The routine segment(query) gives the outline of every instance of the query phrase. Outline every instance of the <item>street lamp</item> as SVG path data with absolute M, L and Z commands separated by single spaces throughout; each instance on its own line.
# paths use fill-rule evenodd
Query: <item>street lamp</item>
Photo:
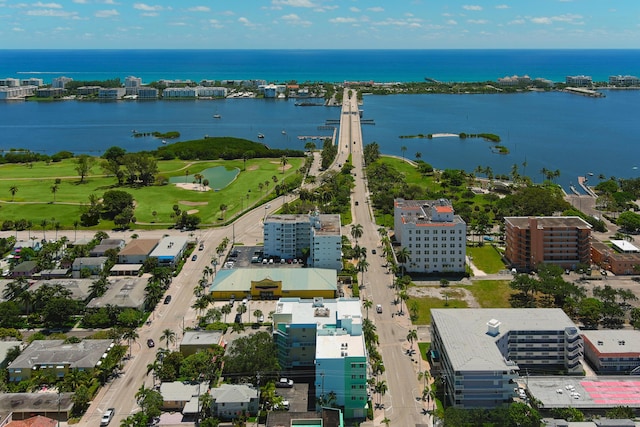
M 58 388 L 57 396 L 58 406 L 57 423 L 57 427 L 60 427 L 60 399 L 61 395 L 60 393 L 60 389 Z

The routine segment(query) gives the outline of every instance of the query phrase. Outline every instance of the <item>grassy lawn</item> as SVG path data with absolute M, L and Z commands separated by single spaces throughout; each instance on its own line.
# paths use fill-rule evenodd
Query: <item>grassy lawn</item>
M 421 297 L 419 298 L 413 297 L 409 300 L 409 304 L 412 304 L 414 300 L 418 305 L 418 319 L 412 322 L 417 325 L 426 325 L 430 324 L 430 313 L 431 309 L 444 308 L 467 308 L 468 304 L 464 301 L 455 299 L 455 289 L 450 289 L 454 295 L 449 296 L 448 302 L 443 299 L 432 297 Z
M 473 264 L 478 268 L 488 274 L 494 274 L 505 269 L 505 265 L 502 261 L 500 254 L 492 245 L 485 245 L 480 247 L 466 247 L 467 256 L 468 255 L 473 257 Z
M 509 286 L 510 281 L 506 280 L 479 280 L 473 281 L 473 285 L 464 288 L 471 292 L 478 303 L 483 308 L 512 308 L 509 302 L 509 298 L 514 291 Z
M 420 352 L 421 357 L 423 360 L 427 360 L 427 354 L 430 350 L 431 343 L 429 342 L 419 342 L 418 345 Z
M 50 221 L 54 218 L 63 228 L 72 229 L 74 221 L 79 219 L 83 203 L 88 203 L 88 196 L 93 193 L 100 197 L 106 190 L 117 189 L 130 192 L 136 201 L 135 215 L 138 223 L 149 223 L 147 226 L 140 224 L 135 227 L 163 227 L 175 222 L 171 217 L 173 205 L 177 204 L 182 211 L 190 211 L 200 216 L 204 226 L 220 224 L 238 213 L 273 197 L 275 186 L 284 179 L 292 179 L 304 162 L 304 158 L 288 158 L 289 164 L 283 175 L 279 159 L 251 159 L 246 162 L 246 172 L 243 160 L 191 162 L 176 160 L 158 162 L 159 174 L 169 177 L 184 175 L 187 168 L 190 174 L 198 173 L 210 167 L 221 166 L 240 169 L 240 174 L 229 186 L 220 191 L 203 192 L 181 189 L 172 184 L 164 186 L 134 187 L 124 186 L 116 188 L 116 178 L 103 176 L 97 163 L 89 175 L 81 184 L 72 159 L 47 165 L 43 162 L 35 162 L 31 168 L 24 165 L 10 164 L 0 166 L 0 207 L 3 220 L 16 220 L 24 218 L 33 221 L 35 231 L 43 219 Z M 105 221 L 98 224 L 97 229 L 108 229 L 114 227 L 111 222 Z M 51 190 L 56 178 L 62 179 L 54 198 Z M 16 186 L 18 190 L 12 203 L 11 186 Z M 260 190 L 257 184 L 269 181 L 269 185 Z M 221 204 L 228 206 L 224 215 L 220 209 Z M 274 183 L 273 176 L 279 181 Z

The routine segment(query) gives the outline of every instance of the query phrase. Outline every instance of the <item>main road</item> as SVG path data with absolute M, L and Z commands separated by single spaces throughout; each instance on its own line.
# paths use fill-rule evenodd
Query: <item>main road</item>
M 356 92 L 346 88 L 344 92 L 339 141 L 341 150 L 345 149 L 352 155 L 353 171 L 355 182 L 351 203 L 353 223 L 362 225 L 363 233 L 357 244 L 368 249 L 367 260 L 369 266 L 364 276 L 364 287 L 360 292 L 362 300 L 370 299 L 375 307 L 379 303 L 382 307 L 382 314 L 369 309 L 369 315 L 375 325 L 379 340 L 379 348 L 385 367 L 385 373 L 379 378 L 387 382 L 388 392 L 382 397 L 382 405 L 375 410 L 374 425 L 381 425 L 382 419 L 387 418 L 391 420 L 390 425 L 401 426 L 430 425 L 430 417 L 423 413 L 423 402 L 419 399 L 422 395 L 417 376 L 422 365 L 419 361 L 419 356 L 408 354 L 409 346 L 407 336 L 412 327 L 408 316 L 398 314 L 399 306 L 394 304 L 393 275 L 388 272 L 385 266 L 386 262 L 381 249 L 381 236 L 373 216 L 366 177 L 363 152 L 364 147 Z M 378 396 L 374 395 L 373 402 L 378 403 Z M 344 231 L 349 236 L 350 228 L 346 227 Z M 377 254 L 371 253 L 375 249 Z

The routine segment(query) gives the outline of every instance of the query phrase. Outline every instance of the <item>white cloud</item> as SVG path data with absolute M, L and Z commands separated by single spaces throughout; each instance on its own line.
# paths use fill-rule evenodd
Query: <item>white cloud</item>
M 338 17 L 337 18 L 333 18 L 329 20 L 329 22 L 334 23 L 341 24 L 348 23 L 352 23 L 356 22 L 356 18 Z
M 214 19 L 210 19 L 208 22 L 213 28 L 220 29 L 224 27 L 218 20 Z
M 113 0 L 102 0 L 101 3 L 111 5 L 117 5 L 120 3 L 118 3 Z
M 17 32 L 23 32 L 26 31 L 22 28 L 18 27 L 14 27 L 13 26 L 12 31 Z
M 245 17 L 240 17 L 239 19 L 238 17 L 238 22 L 239 22 L 245 26 L 248 27 L 252 27 L 256 25 L 252 23 L 251 22 L 251 21 Z
M 476 5 L 462 5 L 463 9 L 470 11 L 479 11 L 483 10 L 482 6 Z
M 114 9 L 110 9 L 112 10 L 102 10 L 96 11 L 95 16 L 98 18 L 108 18 L 120 15 L 118 11 Z
M 384 12 L 384 8 L 380 7 L 370 7 L 372 8 L 367 8 L 367 11 L 374 12 Z
M 312 2 L 308 0 L 273 0 L 272 3 L 275 6 L 282 6 L 301 7 L 308 8 L 317 7 L 317 5 Z
M 87 4 L 87 1 L 85 0 L 73 0 L 74 3 L 79 4 Z
M 288 14 L 290 15 L 285 15 L 281 17 L 282 20 L 292 25 L 304 26 L 308 26 L 313 25 L 311 21 L 301 19 L 297 14 Z
M 350 7 L 349 10 L 354 13 L 358 13 L 362 11 L 359 8 L 355 7 Z
M 211 10 L 209 7 L 205 6 L 195 6 L 197 7 L 192 7 L 187 9 L 188 11 L 193 12 L 210 12 Z
M 66 17 L 64 18 L 75 17 L 77 14 L 77 12 L 67 12 L 59 10 L 47 9 L 38 9 L 36 10 L 31 10 L 26 12 L 27 15 L 32 16 L 37 16 L 60 17 Z
M 487 24 L 488 22 L 487 20 L 481 19 L 477 20 L 471 19 L 466 21 L 469 23 L 474 24 L 484 25 L 482 24 Z
M 164 9 L 163 6 L 157 5 L 151 6 L 153 5 L 148 5 L 144 3 L 135 3 L 133 6 L 134 9 L 153 12 L 154 11 L 160 11 Z
M 31 5 L 34 7 L 39 7 L 53 9 L 61 9 L 62 7 L 63 6 L 57 3 L 46 3 L 38 2 Z
M 571 14 L 564 14 L 562 15 L 553 16 L 547 17 L 536 17 L 530 18 L 530 21 L 535 24 L 549 25 L 555 22 L 561 22 L 576 25 L 582 25 L 583 23 L 581 15 Z
M 457 25 L 458 23 L 458 22 L 452 19 L 446 21 L 446 24 L 451 25 Z
M 497 4 L 496 9 L 510 9 L 510 6 L 505 4 L 500 4 L 502 5 L 498 5 Z
M 520 18 L 516 19 L 515 19 L 507 23 L 510 25 L 521 25 L 526 23 L 527 22 L 523 19 Z
M 176 22 L 173 22 L 168 25 L 172 26 L 187 26 L 187 23 L 180 21 Z
M 159 13 L 155 12 L 145 12 L 140 14 L 141 16 L 150 17 L 155 17 L 159 16 Z

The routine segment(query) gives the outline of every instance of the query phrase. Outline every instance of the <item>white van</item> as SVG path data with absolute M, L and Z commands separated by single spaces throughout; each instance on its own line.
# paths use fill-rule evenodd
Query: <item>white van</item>
M 103 414 L 103 415 L 100 422 L 100 426 L 107 426 L 110 422 L 114 416 L 115 410 L 114 408 L 108 408 Z

